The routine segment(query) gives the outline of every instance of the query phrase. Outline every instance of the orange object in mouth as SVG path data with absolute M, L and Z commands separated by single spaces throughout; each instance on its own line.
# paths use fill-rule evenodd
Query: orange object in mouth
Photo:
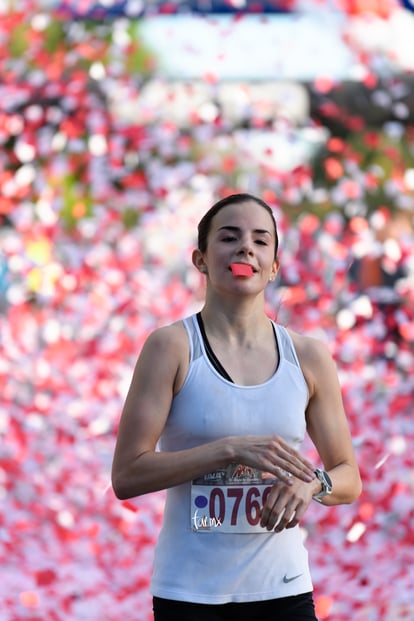
M 253 276 L 254 272 L 252 266 L 247 264 L 241 263 L 232 263 L 230 266 L 233 275 L 238 276 L 243 276 L 248 277 Z

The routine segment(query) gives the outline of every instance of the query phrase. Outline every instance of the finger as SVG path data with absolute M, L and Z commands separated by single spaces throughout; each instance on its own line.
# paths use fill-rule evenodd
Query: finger
M 274 532 L 280 532 L 286 528 L 287 528 L 290 522 L 294 519 L 295 515 L 295 511 L 293 511 L 293 512 L 286 507 L 283 513 L 278 521 L 276 521 L 274 530 L 276 531 Z
M 275 486 L 269 495 L 265 505 L 262 510 L 261 521 L 261 526 L 270 531 L 276 527 L 284 517 L 286 511 L 291 512 L 289 508 L 289 502 L 287 506 L 283 496 L 283 490 L 280 486 Z
M 288 523 L 289 523 L 293 516 L 288 508 L 284 507 L 280 511 L 275 508 L 271 511 L 268 519 L 266 525 L 267 530 L 271 531 L 280 532 L 285 529 Z
M 293 528 L 300 523 L 305 513 L 308 504 L 299 499 L 299 501 L 292 499 L 292 501 L 286 505 L 286 509 L 285 513 L 281 522 L 277 525 L 276 532 L 284 528 L 288 529 Z
M 315 478 L 314 467 L 307 459 L 302 457 L 296 450 L 289 445 L 281 438 L 277 437 L 274 441 L 271 449 L 272 451 L 275 465 L 301 479 L 309 482 Z
M 291 479 L 292 479 L 292 474 L 288 471 L 282 468 L 283 467 L 278 467 L 276 468 L 277 472 L 277 478 L 282 482 L 289 486 L 291 486 L 293 483 Z
M 273 470 L 278 478 L 282 481 L 290 485 L 292 484 L 291 477 L 293 476 L 298 478 L 306 482 L 310 482 L 314 480 L 315 476 L 313 470 L 309 471 L 301 466 L 291 461 L 279 458 Z
M 298 525 L 300 520 L 295 517 L 295 518 L 290 520 L 286 526 L 286 529 L 290 529 L 296 527 L 294 526 Z
M 290 524 L 293 520 L 299 520 L 304 511 L 302 504 L 296 497 L 290 495 L 290 493 L 284 485 L 276 484 L 272 489 L 269 494 L 265 505 L 262 509 L 261 522 L 261 526 L 267 528 L 269 531 L 274 529 L 276 532 L 280 532 Z
M 262 507 L 260 525 L 271 531 L 273 527 L 272 522 L 274 525 L 275 521 L 272 517 L 272 512 L 275 505 L 278 500 L 277 484 L 272 489 L 267 498 L 265 505 Z
M 276 510 L 269 510 L 264 512 L 261 522 L 261 526 L 269 531 L 274 530 L 279 523 L 282 518 L 283 514 L 283 509 L 280 513 Z
M 308 505 L 306 503 L 300 502 L 296 507 L 294 516 L 291 519 L 286 526 L 286 528 L 292 528 L 298 524 L 299 524 L 303 517 L 305 513 L 306 509 Z
M 303 480 L 307 482 L 314 480 L 315 476 L 314 469 L 311 465 L 309 466 L 295 456 L 288 453 L 284 456 L 284 463 L 280 465 L 280 467 L 294 476 Z

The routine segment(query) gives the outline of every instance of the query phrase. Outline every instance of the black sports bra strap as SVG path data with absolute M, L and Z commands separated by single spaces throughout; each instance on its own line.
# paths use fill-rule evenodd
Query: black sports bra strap
M 214 353 L 208 340 L 205 330 L 203 321 L 200 312 L 196 314 L 197 320 L 203 340 L 206 353 L 210 361 L 216 370 L 227 380 L 233 383 L 234 382 L 222 365 Z
M 203 321 L 201 316 L 201 312 L 198 312 L 196 315 L 197 320 L 203 340 L 204 345 L 207 356 L 213 366 L 219 374 L 231 383 L 235 383 L 219 361 L 211 347 L 206 334 Z M 279 349 L 275 326 L 272 322 L 272 326 L 275 339 L 276 347 Z M 280 358 L 278 363 L 280 365 Z M 279 353 L 280 356 L 280 350 Z

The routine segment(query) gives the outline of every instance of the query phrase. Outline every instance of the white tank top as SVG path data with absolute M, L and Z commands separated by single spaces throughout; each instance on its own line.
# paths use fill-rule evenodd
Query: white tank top
M 162 529 L 156 546 L 151 587 L 152 594 L 159 597 L 188 602 L 212 604 L 257 601 L 294 595 L 311 591 L 312 585 L 308 564 L 308 555 L 303 543 L 303 534 L 299 526 L 278 533 L 269 532 L 258 525 L 258 511 L 272 482 L 262 479 L 260 472 L 235 464 L 227 468 L 210 473 L 198 479 L 167 490 Z M 305 410 L 308 402 L 308 389 L 290 336 L 284 327 L 274 324 L 279 356 L 279 365 L 273 376 L 261 385 L 241 386 L 224 379 L 208 359 L 195 315 L 184 320 L 190 343 L 190 366 L 183 386 L 173 401 L 167 422 L 159 443 L 160 450 L 171 451 L 189 448 L 231 435 L 280 435 L 295 449 L 300 449 L 306 432 Z

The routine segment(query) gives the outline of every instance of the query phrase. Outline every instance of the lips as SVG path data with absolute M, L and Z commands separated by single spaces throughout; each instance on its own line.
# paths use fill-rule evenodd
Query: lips
M 230 263 L 230 268 L 234 276 L 237 276 L 250 277 L 254 275 L 254 271 L 251 265 L 243 263 L 232 263 L 231 265 Z

